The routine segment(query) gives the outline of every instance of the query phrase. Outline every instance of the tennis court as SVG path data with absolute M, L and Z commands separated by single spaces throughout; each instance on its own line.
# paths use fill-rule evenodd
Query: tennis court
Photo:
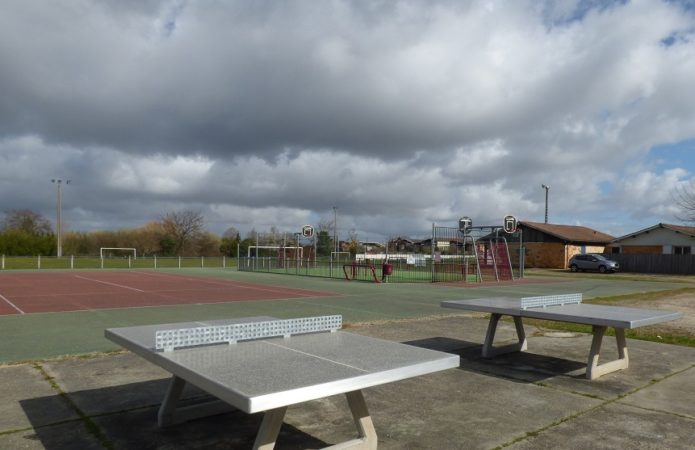
M 17 273 L 0 277 L 0 315 L 74 311 L 193 304 L 208 304 L 243 301 L 276 300 L 335 296 L 335 293 L 267 285 L 225 279 L 189 276 L 151 271 L 129 271 L 125 272 L 70 272 L 48 273 Z

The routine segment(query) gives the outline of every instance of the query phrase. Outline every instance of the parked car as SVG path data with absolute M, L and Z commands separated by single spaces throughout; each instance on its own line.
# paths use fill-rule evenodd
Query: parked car
M 619 263 L 615 261 L 611 260 L 600 254 L 580 254 L 572 256 L 569 262 L 569 267 L 572 272 L 591 270 L 595 270 L 602 273 L 609 272 L 614 272 L 619 270 Z

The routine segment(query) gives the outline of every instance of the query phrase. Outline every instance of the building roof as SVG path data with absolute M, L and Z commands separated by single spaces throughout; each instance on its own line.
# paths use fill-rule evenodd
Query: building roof
M 691 227 L 679 225 L 667 224 L 663 223 L 659 223 L 655 225 L 617 238 L 612 242 L 618 242 L 625 239 L 634 237 L 641 234 L 645 234 L 657 229 L 661 228 L 670 230 L 676 233 L 680 233 L 695 238 L 695 227 Z
M 534 222 L 522 221 L 520 225 L 527 228 L 534 229 L 541 232 L 555 237 L 564 241 L 578 243 L 586 243 L 607 244 L 614 240 L 614 236 L 603 233 L 584 226 L 566 225 L 550 224 Z

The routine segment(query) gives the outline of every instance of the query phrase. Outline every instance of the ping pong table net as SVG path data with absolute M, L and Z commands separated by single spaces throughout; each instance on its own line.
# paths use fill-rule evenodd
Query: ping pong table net
M 536 308 L 542 308 L 550 306 L 555 306 L 569 304 L 578 304 L 582 302 L 582 293 L 576 293 L 574 294 L 564 294 L 543 296 L 527 297 L 522 297 L 520 304 L 521 309 Z
M 342 327 L 342 315 L 332 315 L 328 316 L 321 316 L 240 323 L 222 325 L 160 330 L 155 331 L 155 350 L 168 352 L 176 349 L 217 344 L 225 343 L 232 344 L 242 341 L 278 337 L 289 337 L 293 335 L 323 332 L 335 332 Z

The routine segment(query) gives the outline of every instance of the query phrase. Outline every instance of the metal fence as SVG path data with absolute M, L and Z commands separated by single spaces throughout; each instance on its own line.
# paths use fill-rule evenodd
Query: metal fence
M 458 228 L 437 226 L 433 226 L 432 237 L 432 254 L 435 261 L 450 258 L 451 264 L 458 267 L 446 267 L 455 274 L 460 274 L 459 279 L 463 280 L 463 274 L 467 273 L 467 278 L 473 277 L 478 281 L 499 281 L 503 279 L 509 280 L 523 277 L 523 259 L 518 249 L 522 240 L 521 230 L 511 234 L 505 233 L 501 226 L 476 226 L 468 228 L 464 232 Z M 455 275 L 433 272 L 433 281 L 454 281 Z M 508 239 L 517 243 L 511 246 L 506 245 Z
M 493 274 L 480 270 L 480 262 L 473 247 L 478 240 L 488 242 L 499 239 L 501 227 L 475 227 L 465 234 L 457 228 L 437 226 L 433 225 L 431 238 L 417 241 L 401 238 L 390 241 L 381 253 L 367 252 L 355 254 L 349 261 L 338 261 L 331 259 L 301 259 L 285 258 L 285 253 L 273 247 L 274 255 L 240 258 L 238 268 L 241 271 L 288 274 L 306 276 L 379 282 L 472 282 L 500 280 L 498 266 Z M 523 265 L 518 257 L 511 260 L 505 244 L 505 254 L 509 275 L 507 279 L 523 277 Z
M 370 255 L 356 255 L 359 257 L 349 261 L 313 260 L 285 260 L 276 257 L 258 258 L 239 258 L 238 270 L 243 271 L 285 274 L 340 279 L 379 282 L 409 282 L 458 281 L 464 280 L 464 265 L 461 258 L 456 259 L 452 258 L 433 262 L 429 255 L 424 255 L 420 258 L 407 259 L 389 256 L 388 260 Z M 467 280 L 472 282 L 476 281 L 475 275 L 469 275 Z
M 171 268 L 221 268 L 234 267 L 238 264 L 236 258 L 228 258 L 223 256 L 215 257 L 139 257 L 135 258 L 131 256 L 106 258 L 83 256 L 49 257 L 43 256 L 16 257 L 0 255 L 0 270 L 63 269 L 144 269 Z

